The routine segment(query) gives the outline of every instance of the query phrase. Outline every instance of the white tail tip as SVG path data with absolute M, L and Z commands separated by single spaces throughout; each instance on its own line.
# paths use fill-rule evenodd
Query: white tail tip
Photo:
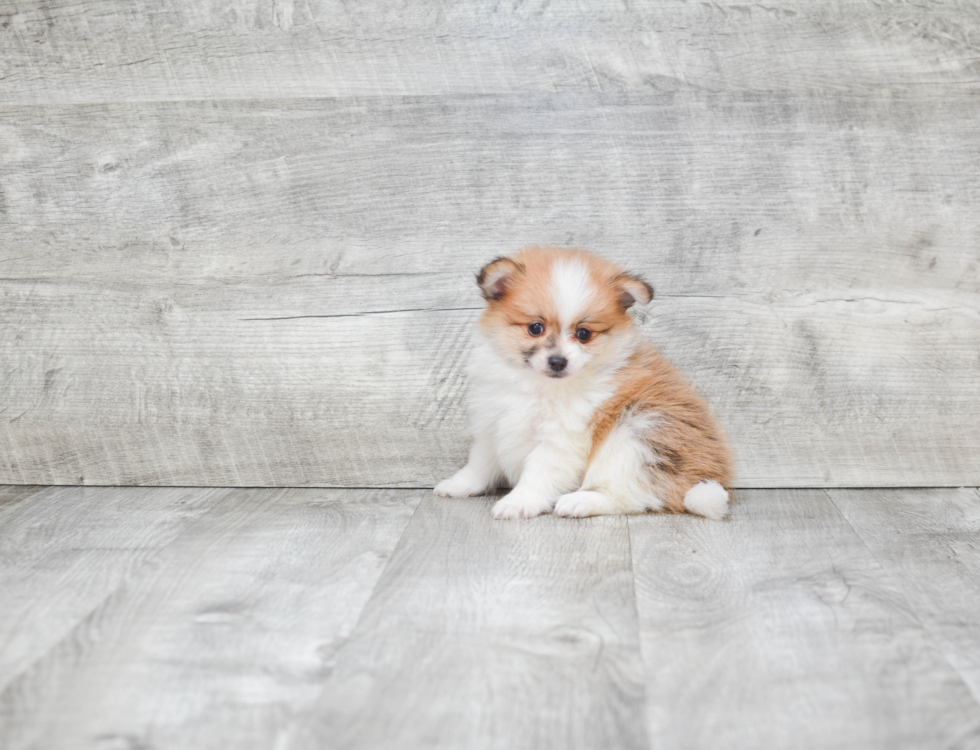
M 690 513 L 703 516 L 710 519 L 719 520 L 725 517 L 728 513 L 729 494 L 717 481 L 702 481 L 690 489 L 686 494 L 684 500 L 684 506 Z

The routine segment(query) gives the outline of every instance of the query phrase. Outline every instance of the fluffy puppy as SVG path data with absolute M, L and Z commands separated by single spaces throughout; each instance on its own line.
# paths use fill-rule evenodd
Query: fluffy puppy
M 503 484 L 514 488 L 492 507 L 497 519 L 529 518 L 548 512 L 575 517 L 655 511 L 689 512 L 718 520 L 726 515 L 733 476 L 731 456 L 722 432 L 706 405 L 680 373 L 643 339 L 627 309 L 651 301 L 654 291 L 644 280 L 589 252 L 554 248 L 526 248 L 512 256 L 494 259 L 476 277 L 487 305 L 478 326 L 468 370 L 470 423 L 474 441 L 466 467 L 435 487 L 436 494 L 452 497 L 479 495 Z

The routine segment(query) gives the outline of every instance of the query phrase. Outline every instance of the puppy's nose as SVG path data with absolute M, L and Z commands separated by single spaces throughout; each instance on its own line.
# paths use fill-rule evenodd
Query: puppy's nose
M 548 358 L 548 364 L 551 370 L 555 372 L 561 372 L 567 367 L 567 359 L 561 356 L 553 355 Z

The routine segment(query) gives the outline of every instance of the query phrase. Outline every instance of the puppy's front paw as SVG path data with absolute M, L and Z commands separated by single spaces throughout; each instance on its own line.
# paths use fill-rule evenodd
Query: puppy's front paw
M 487 490 L 487 483 L 465 467 L 454 475 L 436 485 L 434 493 L 444 497 L 463 498 L 481 494 Z
M 555 514 L 567 517 L 584 517 L 610 514 L 616 512 L 609 497 L 599 492 L 581 490 L 566 494 L 560 497 L 555 507 Z
M 550 511 L 553 503 L 544 497 L 515 489 L 495 503 L 492 510 L 493 517 L 498 520 L 508 520 L 522 518 L 531 518 Z

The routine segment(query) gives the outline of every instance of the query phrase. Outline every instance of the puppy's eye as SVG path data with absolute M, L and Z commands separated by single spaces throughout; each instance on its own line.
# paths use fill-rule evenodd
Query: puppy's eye
M 539 322 L 534 322 L 528 325 L 528 331 L 531 335 L 536 337 L 541 335 L 544 333 L 545 329 L 544 325 Z
M 592 337 L 592 331 L 583 327 L 579 327 L 576 332 L 576 337 L 580 342 L 585 343 L 589 341 Z

